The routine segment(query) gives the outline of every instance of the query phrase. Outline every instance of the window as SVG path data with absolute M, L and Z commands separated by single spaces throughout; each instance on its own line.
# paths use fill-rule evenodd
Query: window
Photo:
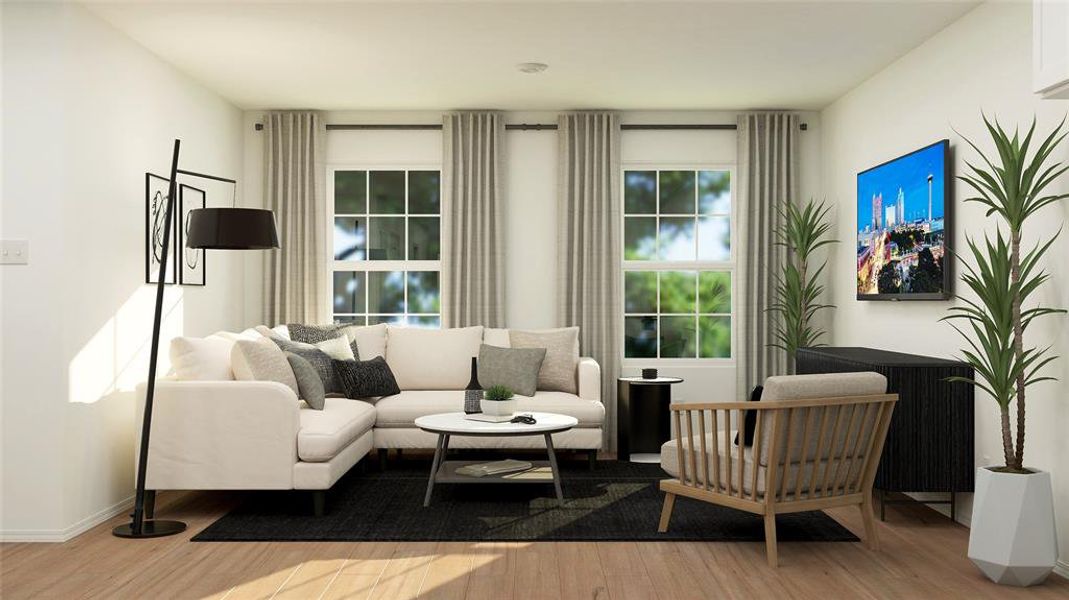
M 732 284 L 734 268 L 731 234 L 733 219 L 731 169 L 624 170 L 624 358 L 732 359 Z
M 334 321 L 371 325 L 382 323 L 426 327 L 440 327 L 440 170 L 367 170 L 338 168 L 328 172 L 328 197 L 332 198 L 332 285 Z

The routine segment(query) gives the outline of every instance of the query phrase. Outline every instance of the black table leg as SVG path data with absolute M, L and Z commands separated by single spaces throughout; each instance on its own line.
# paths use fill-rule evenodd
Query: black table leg
M 547 433 L 544 436 L 552 474 L 557 498 L 560 505 L 563 507 L 564 502 L 558 466 L 552 441 L 551 434 Z
M 427 488 L 425 496 L 424 507 L 429 507 L 437 474 L 440 466 L 443 461 L 448 448 L 448 442 L 449 436 L 446 434 L 439 434 Z

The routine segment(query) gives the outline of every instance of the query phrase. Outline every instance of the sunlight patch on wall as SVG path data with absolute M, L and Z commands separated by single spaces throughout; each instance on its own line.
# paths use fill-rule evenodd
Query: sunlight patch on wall
M 155 286 L 143 285 L 136 290 L 79 351 L 69 365 L 69 403 L 95 403 L 102 398 L 117 391 L 131 391 L 147 378 L 156 290 Z M 160 340 L 159 362 L 157 368 L 158 377 L 164 375 L 170 370 L 169 343 L 173 337 L 183 335 L 183 291 L 177 286 L 169 286 L 165 291 Z

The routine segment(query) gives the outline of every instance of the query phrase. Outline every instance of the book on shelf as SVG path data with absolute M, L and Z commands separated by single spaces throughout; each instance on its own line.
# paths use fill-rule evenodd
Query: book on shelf
M 463 466 L 456 469 L 455 473 L 461 475 L 475 477 L 481 477 L 521 472 L 532 469 L 532 463 L 525 461 L 510 459 L 503 460 L 484 463 L 477 463 Z

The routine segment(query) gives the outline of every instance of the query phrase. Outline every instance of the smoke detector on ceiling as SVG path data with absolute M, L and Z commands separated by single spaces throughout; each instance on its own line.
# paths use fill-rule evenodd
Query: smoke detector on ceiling
M 544 63 L 534 62 L 524 62 L 517 65 L 518 70 L 524 73 L 533 74 L 541 73 L 547 69 L 548 65 Z

